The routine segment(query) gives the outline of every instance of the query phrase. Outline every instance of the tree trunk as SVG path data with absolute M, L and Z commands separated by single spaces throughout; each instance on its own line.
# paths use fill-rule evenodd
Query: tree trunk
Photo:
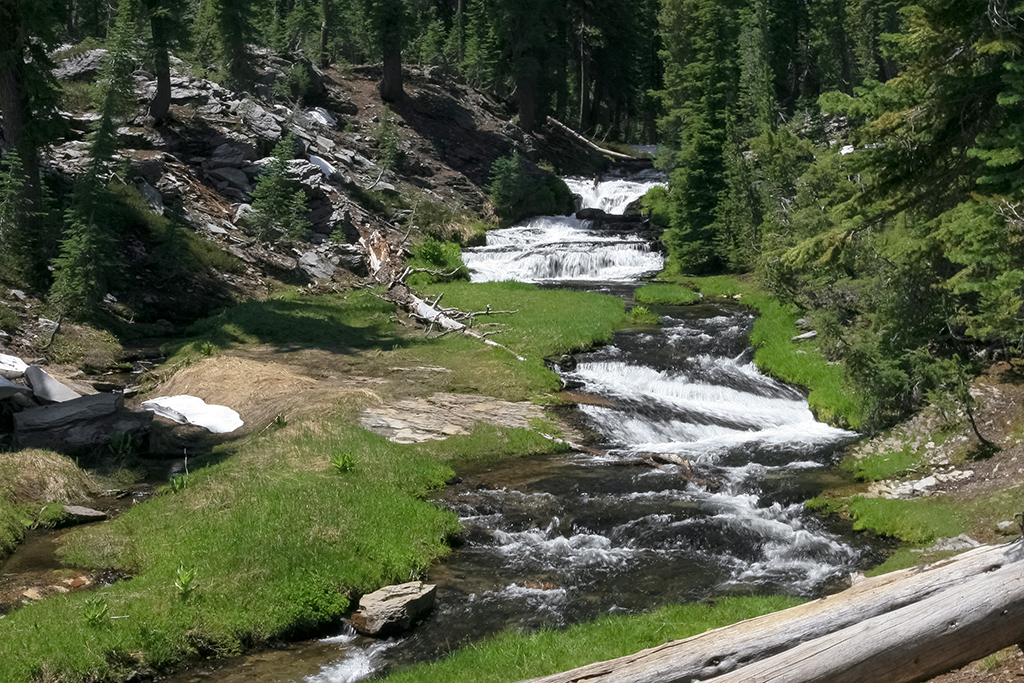
M 580 96 L 579 119 L 579 127 L 581 131 L 585 133 L 589 128 L 590 124 L 590 109 L 591 111 L 589 86 L 590 82 L 590 68 L 589 57 L 586 53 L 585 44 L 582 34 L 580 40 L 580 81 L 579 86 Z
M 954 558 L 861 581 L 844 592 L 776 613 L 752 619 L 630 655 L 529 681 L 536 683 L 679 683 L 714 679 L 715 683 L 759 682 L 800 683 L 807 681 L 884 681 L 894 683 L 917 681 L 975 660 L 1024 639 L 1024 543 L 1018 541 L 1008 545 L 979 548 Z
M 401 99 L 404 93 L 401 59 L 401 49 L 398 41 L 384 46 L 383 76 L 380 86 L 380 93 L 383 100 L 387 102 L 395 102 Z
M 537 120 L 537 109 L 536 84 L 533 78 L 527 77 L 517 79 L 517 95 L 520 121 L 519 126 L 526 134 L 533 134 Z
M 25 90 L 25 64 L 21 55 L 23 43 L 17 25 L 0 27 L 0 36 L 7 47 L 0 50 L 0 111 L 2 115 L 3 135 L 9 147 L 17 149 L 21 158 L 22 170 L 25 179 L 24 192 L 30 207 L 30 221 L 35 221 L 40 209 L 41 192 L 40 169 L 37 151 L 28 130 L 31 113 L 26 105 L 28 96 Z M 22 226 L 26 229 L 31 229 L 39 226 Z
M 323 17 L 321 27 L 319 53 L 319 61 L 321 68 L 328 68 L 330 61 L 328 53 L 329 37 L 329 33 L 331 26 L 330 0 L 321 0 L 321 4 Z
M 153 41 L 154 59 L 154 66 L 157 88 L 149 110 L 150 115 L 158 125 L 166 121 L 169 115 L 169 107 L 171 100 L 171 80 L 169 54 L 167 43 L 167 28 L 165 24 L 166 19 L 161 18 L 158 12 L 151 11 L 150 20 Z

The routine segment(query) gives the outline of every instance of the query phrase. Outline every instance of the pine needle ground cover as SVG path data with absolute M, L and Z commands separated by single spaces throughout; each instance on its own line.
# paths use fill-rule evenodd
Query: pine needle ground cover
M 191 472 L 111 522 L 68 533 L 60 552 L 67 565 L 79 567 L 116 567 L 132 574 L 132 578 L 94 592 L 54 596 L 0 618 L 0 682 L 121 680 L 135 671 L 161 671 L 191 658 L 230 655 L 271 640 L 310 634 L 335 622 L 350 606 L 352 595 L 415 576 L 449 551 L 445 540 L 459 529 L 456 516 L 423 500 L 430 491 L 445 485 L 458 463 L 548 452 L 557 446 L 533 431 L 479 426 L 472 434 L 420 445 L 398 445 L 356 426 L 360 409 L 389 395 L 384 381 L 378 394 L 360 388 L 340 397 L 330 410 L 303 414 L 220 449 L 216 463 Z M 443 383 L 425 390 L 460 388 L 502 397 L 541 398 L 558 383 L 555 375 L 544 367 L 543 356 L 589 346 L 608 336 L 623 319 L 622 302 L 606 296 L 543 291 L 523 285 L 482 285 L 446 284 L 447 302 L 478 311 L 490 306 L 520 312 L 506 317 L 496 339 L 529 359 L 521 362 L 507 352 L 459 335 L 426 338 L 421 331 L 398 329 L 393 308 L 366 290 L 320 298 L 291 292 L 271 301 L 246 303 L 196 325 L 171 362 L 184 367 L 202 357 L 254 348 L 272 348 L 277 355 L 314 349 L 356 364 L 359 372 L 387 379 L 389 370 L 413 361 L 446 367 Z M 403 390 L 423 390 L 396 379 Z

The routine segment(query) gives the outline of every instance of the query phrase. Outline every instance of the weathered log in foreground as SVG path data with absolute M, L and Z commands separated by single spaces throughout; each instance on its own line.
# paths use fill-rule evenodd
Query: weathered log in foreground
M 924 680 L 1024 640 L 1024 541 L 998 546 L 984 546 L 954 558 L 861 581 L 846 591 L 783 611 L 759 617 L 623 657 L 532 680 L 528 683 L 684 683 L 714 679 L 715 683 L 802 683 L 814 681 L 841 683 L 876 681 L 907 683 Z

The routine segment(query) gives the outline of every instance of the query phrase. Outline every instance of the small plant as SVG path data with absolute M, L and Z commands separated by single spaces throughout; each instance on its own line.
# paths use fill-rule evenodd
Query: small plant
M 127 460 L 133 455 L 135 445 L 132 435 L 127 433 L 112 435 L 108 440 L 106 446 L 108 452 L 114 460 L 119 462 Z
M 395 171 L 399 167 L 404 157 L 404 153 L 399 146 L 400 139 L 395 121 L 389 107 L 385 106 L 384 112 L 379 123 L 374 132 L 380 155 L 380 164 L 383 170 Z
M 106 622 L 109 609 L 105 599 L 101 596 L 97 596 L 86 600 L 86 607 L 84 617 L 88 626 L 96 628 L 102 625 Z
M 197 350 L 199 354 L 204 357 L 210 357 L 214 355 L 216 351 L 216 346 L 209 341 L 204 341 L 198 346 Z
M 645 306 L 635 306 L 631 311 L 631 316 L 634 322 L 644 324 L 657 324 L 659 319 L 657 314 L 651 311 Z
M 195 581 L 197 574 L 197 569 L 186 569 L 181 562 L 176 573 L 174 585 L 178 592 L 178 597 L 180 601 L 187 602 L 191 597 L 195 589 Z
M 191 484 L 191 475 L 187 473 L 172 477 L 169 481 L 168 485 L 172 493 L 178 493 L 188 488 Z
M 351 453 L 340 451 L 330 456 L 330 468 L 337 474 L 341 474 L 349 472 L 353 470 L 355 466 L 355 458 Z

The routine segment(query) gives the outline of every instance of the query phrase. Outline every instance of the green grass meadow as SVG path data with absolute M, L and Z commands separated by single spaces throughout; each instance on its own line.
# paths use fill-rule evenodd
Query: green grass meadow
M 722 599 L 710 604 L 695 604 L 665 607 L 647 614 L 627 616 L 608 615 L 595 622 L 574 626 L 563 631 L 545 630 L 531 633 L 507 632 L 487 641 L 459 650 L 446 659 L 397 672 L 385 679 L 389 683 L 505 683 L 557 673 L 595 662 L 623 656 L 673 640 L 685 638 L 740 621 L 801 604 L 798 599 L 770 595 L 766 597 L 735 597 Z
M 131 573 L 133 578 L 96 591 L 51 597 L 0 618 L 0 682 L 123 680 L 133 671 L 158 672 L 190 659 L 236 654 L 259 644 L 321 630 L 346 612 L 356 594 L 420 576 L 429 564 L 448 553 L 447 539 L 459 529 L 456 516 L 424 500 L 430 491 L 443 486 L 459 464 L 548 452 L 562 448 L 535 432 L 479 425 L 472 434 L 424 444 L 398 445 L 356 426 L 359 412 L 372 398 L 356 390 L 330 413 L 298 418 L 279 427 L 220 447 L 215 464 L 196 470 L 109 522 L 67 533 L 59 554 L 67 565 L 84 569 L 114 567 Z M 527 358 L 527 362 L 464 335 L 430 336 L 398 326 L 392 306 L 366 290 L 320 297 L 291 291 L 269 301 L 245 303 L 192 326 L 189 338 L 168 349 L 175 354 L 168 365 L 180 367 L 226 350 L 259 345 L 283 350 L 325 349 L 371 373 L 411 362 L 448 366 L 444 389 L 486 393 L 502 398 L 541 399 L 558 387 L 557 377 L 543 364 L 543 357 L 585 347 L 608 337 L 625 318 L 621 300 L 597 295 L 542 291 L 524 284 L 476 285 L 454 283 L 436 286 L 446 293 L 445 304 L 472 310 L 519 310 L 514 314 L 481 318 L 503 323 L 493 338 Z M 20 525 L 18 510 L 4 508 L 3 518 Z

